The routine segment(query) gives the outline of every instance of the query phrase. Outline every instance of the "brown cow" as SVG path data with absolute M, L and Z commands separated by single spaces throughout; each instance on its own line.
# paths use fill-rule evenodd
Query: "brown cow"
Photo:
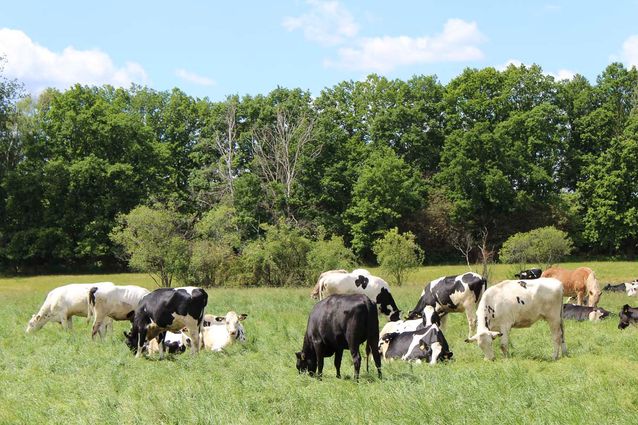
M 577 296 L 577 305 L 583 305 L 584 296 L 588 296 L 589 301 L 588 306 L 596 307 L 601 295 L 600 289 L 594 273 L 590 268 L 584 267 L 580 267 L 574 270 L 564 269 L 557 267 L 550 267 L 542 273 L 542 277 L 550 277 L 558 279 L 563 284 L 564 296 Z

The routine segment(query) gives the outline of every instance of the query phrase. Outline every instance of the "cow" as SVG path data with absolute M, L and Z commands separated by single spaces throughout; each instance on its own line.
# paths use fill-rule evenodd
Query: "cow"
M 638 281 L 633 281 L 635 282 L 626 283 L 626 294 L 629 296 L 634 296 L 634 297 L 638 295 Z
M 177 332 L 185 328 L 188 335 L 192 340 L 191 350 L 194 354 L 200 350 L 200 336 L 204 312 L 208 299 L 208 294 L 202 288 L 194 287 L 183 287 L 179 288 L 159 288 L 143 297 L 135 310 L 130 333 L 124 332 L 126 343 L 137 357 L 141 357 L 144 344 L 154 338 L 160 335 L 160 357 L 163 357 L 164 347 L 163 338 L 160 334 L 165 331 Z
M 541 277 L 542 271 L 540 268 L 536 268 L 532 269 L 524 270 L 514 275 L 517 279 L 536 279 Z
M 607 284 L 603 289 L 603 291 L 614 292 L 626 292 L 627 284 L 628 283 L 622 283 L 618 284 Z
M 584 306 L 567 303 L 563 305 L 563 311 L 562 315 L 563 319 L 568 319 L 580 321 L 588 320 L 591 321 L 598 321 L 607 318 L 610 314 L 610 312 L 600 307 L 594 307 Z
M 442 317 L 444 321 L 441 327 L 445 327 L 445 315 L 450 312 L 465 312 L 467 317 L 469 330 L 468 337 L 472 335 L 475 331 L 476 325 L 476 307 L 483 293 L 487 287 L 487 280 L 477 273 L 468 272 L 460 275 L 440 277 L 430 282 L 424 289 L 414 309 L 408 313 L 408 319 L 414 319 L 421 316 L 424 309 L 428 305 L 434 307 L 436 312 Z
M 433 365 L 439 360 L 450 359 L 453 354 L 449 350 L 449 346 L 443 334 L 438 325 L 440 322 L 433 307 L 427 305 L 424 310 L 424 317 L 421 326 L 414 330 L 386 333 L 380 336 L 379 347 L 382 357 L 388 360 L 399 358 L 403 360 L 414 360 L 420 363 L 423 359 Z
M 348 271 L 343 269 L 335 269 L 337 270 L 332 270 L 321 273 L 317 282 L 314 287 L 312 292 L 311 293 L 311 298 L 317 300 L 321 299 L 323 298 L 321 292 L 321 284 L 323 277 L 331 273 L 348 273 Z
M 618 329 L 623 329 L 627 328 L 630 324 L 634 324 L 638 323 L 638 307 L 631 307 L 626 303 L 622 308 L 622 309 L 619 313 L 619 319 Z
M 169 354 L 179 354 L 184 352 L 186 348 L 192 346 L 192 340 L 185 333 L 181 332 L 176 333 L 168 331 L 163 335 L 163 342 L 166 349 Z M 160 352 L 160 343 L 158 340 L 159 336 L 147 342 L 146 350 L 149 354 L 158 353 Z
M 361 269 L 357 269 L 349 273 L 345 273 L 341 270 L 323 273 L 317 283 L 318 290 L 320 299 L 333 294 L 363 294 L 368 296 L 370 300 L 376 303 L 380 312 L 387 316 L 389 321 L 396 321 L 400 319 L 400 312 L 391 294 L 388 284 L 381 278 L 371 275 L 367 270 Z
M 349 349 L 354 365 L 354 378 L 358 380 L 361 362 L 361 356 L 359 350 L 360 344 L 366 342 L 366 353 L 372 354 L 378 373 L 381 379 L 381 361 L 378 349 L 379 321 L 375 304 L 366 296 L 362 294 L 335 294 L 320 301 L 311 309 L 303 342 L 302 350 L 296 353 L 296 366 L 299 373 L 307 372 L 311 375 L 316 374 L 321 379 L 325 357 L 335 356 L 334 361 L 337 379 L 341 377 L 340 372 L 341 361 L 344 349 Z
M 477 314 L 478 321 L 476 334 L 466 340 L 466 342 L 476 342 L 483 352 L 486 360 L 493 360 L 492 340 L 500 336 L 500 345 L 504 356 L 508 356 L 508 349 L 509 333 L 512 328 L 527 328 L 540 319 L 547 321 L 551 332 L 554 346 L 553 359 L 557 360 L 561 349 L 563 356 L 567 355 L 567 348 L 565 343 L 562 313 L 563 303 L 563 286 L 559 280 L 552 278 L 540 278 L 532 280 L 506 280 L 487 289 L 478 305 Z
M 557 267 L 551 267 L 542 273 L 542 277 L 555 278 L 559 280 L 563 285 L 564 296 L 576 296 L 576 304 L 583 305 L 585 296 L 588 296 L 588 305 L 594 307 L 598 304 L 601 294 L 599 287 L 598 282 L 592 269 L 585 267 L 580 267 L 574 270 L 564 269 Z
M 92 315 L 92 309 L 89 308 L 88 299 L 89 290 L 93 287 L 104 287 L 113 286 L 113 282 L 99 282 L 82 284 L 78 283 L 70 284 L 55 288 L 49 292 L 43 304 L 37 313 L 32 316 L 26 328 L 26 332 L 30 333 L 38 330 L 50 321 L 59 323 L 66 329 L 72 329 L 72 316 L 81 316 L 90 319 Z
M 418 330 L 430 325 L 435 324 L 441 327 L 441 319 L 438 313 L 434 309 L 427 305 L 423 312 L 423 317 L 418 319 L 402 320 L 391 322 L 387 322 L 382 329 L 379 335 L 380 341 L 385 334 L 394 333 L 400 333 Z
M 245 330 L 240 322 L 247 318 L 247 314 L 238 314 L 234 311 L 230 311 L 224 316 L 215 316 L 208 314 L 204 315 L 202 331 L 202 343 L 206 349 L 218 352 L 221 351 L 235 341 L 246 342 Z
M 133 285 L 129 285 L 123 286 L 115 285 L 106 287 L 94 287 L 89 290 L 88 299 L 89 306 L 93 309 L 94 321 L 92 331 L 92 339 L 99 333 L 100 337 L 104 338 L 103 323 L 106 317 L 118 321 L 127 320 L 131 321 L 133 317 L 135 309 L 142 298 L 150 292 L 148 289 Z

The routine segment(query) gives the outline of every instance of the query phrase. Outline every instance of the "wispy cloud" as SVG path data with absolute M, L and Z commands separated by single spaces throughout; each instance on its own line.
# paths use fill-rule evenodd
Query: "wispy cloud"
M 350 38 L 354 37 L 358 33 L 359 27 L 348 10 L 337 1 L 308 0 L 307 3 L 311 8 L 307 13 L 294 17 L 285 17 L 282 24 L 288 31 L 301 30 L 306 39 L 325 45 L 334 45 L 339 44 Z
M 629 66 L 634 66 L 638 67 L 638 35 L 632 35 L 625 40 L 622 47 L 622 56 L 625 63 Z
M 133 83 L 145 84 L 148 80 L 144 67 L 134 62 L 128 62 L 121 66 L 116 66 L 108 54 L 98 49 L 79 50 L 71 46 L 67 47 L 60 52 L 55 52 L 35 42 L 27 35 L 23 31 L 5 28 L 0 28 L 0 55 L 5 55 L 7 60 L 5 72 L 8 77 L 17 79 L 24 83 L 28 90 L 34 93 L 38 93 L 48 87 L 55 87 L 61 89 L 67 88 L 77 83 L 91 85 L 98 85 L 109 84 L 121 87 L 126 87 Z
M 185 69 L 181 68 L 175 71 L 175 75 L 182 79 L 186 81 L 197 85 L 208 86 L 212 86 L 216 84 L 216 81 L 210 78 L 196 74 Z
M 360 39 L 355 41 L 355 46 L 346 46 L 338 49 L 338 60 L 329 60 L 325 61 L 326 66 L 360 70 L 385 72 L 390 71 L 400 66 L 428 63 L 478 60 L 483 58 L 484 54 L 478 46 L 487 39 L 479 30 L 476 22 L 469 22 L 459 19 L 450 19 L 445 23 L 442 33 L 432 36 L 413 37 L 407 36 L 386 36 Z

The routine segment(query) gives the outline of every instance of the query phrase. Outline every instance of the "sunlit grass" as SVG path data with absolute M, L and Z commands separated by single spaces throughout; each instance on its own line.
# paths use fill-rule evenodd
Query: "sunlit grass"
M 602 323 L 565 323 L 569 357 L 551 362 L 552 345 L 546 323 L 512 332 L 511 358 L 485 362 L 477 345 L 463 343 L 468 329 L 464 315 L 451 315 L 446 333 L 455 361 L 433 367 L 396 362 L 383 365 L 384 379 L 363 372 L 359 383 L 352 381 L 352 364 L 346 353 L 342 370 L 345 379 L 336 380 L 332 359 L 327 359 L 323 381 L 298 375 L 294 365 L 294 352 L 299 350 L 312 302 L 309 288 L 209 289 L 209 312 L 221 314 L 231 309 L 249 315 L 245 323 L 248 343 L 231 347 L 227 352 L 175 356 L 163 361 L 135 359 L 123 342 L 122 331 L 128 328 L 124 322 L 116 323 L 115 332 L 100 343 L 91 341 L 89 327 L 83 318 L 74 318 L 74 330 L 68 333 L 52 323 L 33 335 L 23 333 L 28 319 L 39 307 L 49 289 L 65 283 L 109 281 L 155 287 L 151 278 L 140 274 L 60 276 L 0 279 L 0 424 L 11 424 L 246 423 L 324 424 L 351 423 L 634 423 L 638 410 L 638 326 L 619 331 L 617 315 Z M 420 268 L 403 287 L 391 288 L 402 311 L 413 307 L 424 284 L 435 277 L 466 271 L 462 265 Z M 628 262 L 591 263 L 601 282 L 618 282 L 638 277 L 638 264 Z M 599 304 L 616 314 L 624 303 L 638 305 L 638 301 L 621 294 L 604 294 Z M 492 272 L 493 282 L 508 276 L 510 266 L 497 265 Z

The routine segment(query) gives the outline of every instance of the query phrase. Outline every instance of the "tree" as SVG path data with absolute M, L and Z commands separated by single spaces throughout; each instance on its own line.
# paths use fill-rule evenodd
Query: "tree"
M 373 250 L 381 267 L 394 277 L 395 282 L 399 287 L 405 281 L 409 272 L 423 263 L 424 252 L 416 243 L 414 234 L 408 232 L 401 234 L 396 227 L 391 229 L 380 239 L 375 242 Z
M 188 265 L 190 255 L 186 229 L 183 216 L 174 210 L 163 205 L 157 205 L 153 207 L 139 206 L 127 214 L 118 216 L 117 223 L 110 236 L 113 241 L 123 247 L 124 254 L 132 268 L 149 274 L 159 287 L 171 287 L 175 276 L 184 275 Z
M 573 248 L 573 243 L 566 233 L 552 226 L 548 226 L 523 233 L 516 233 L 506 240 L 499 252 L 501 262 L 507 263 L 518 264 L 519 270 L 525 269 L 528 263 L 534 263 L 541 265 L 545 268 L 558 261 L 570 253 Z
M 310 272 L 308 277 L 313 280 L 317 280 L 320 274 L 329 270 L 343 269 L 350 270 L 356 265 L 356 258 L 350 249 L 344 245 L 343 237 L 333 235 L 331 238 L 327 239 L 321 234 L 316 242 L 314 241 L 310 250 L 307 255 L 307 260 Z

